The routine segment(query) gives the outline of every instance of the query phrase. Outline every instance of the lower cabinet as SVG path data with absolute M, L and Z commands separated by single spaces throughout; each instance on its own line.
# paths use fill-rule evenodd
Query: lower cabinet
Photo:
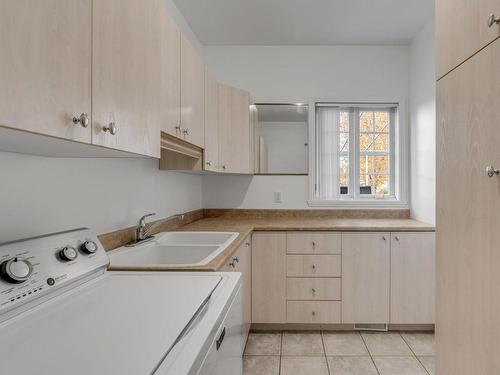
M 342 284 L 342 299 L 343 323 L 389 323 L 390 255 L 390 233 L 342 233 L 342 267 L 343 271 Z
M 286 323 L 286 232 L 258 232 L 253 234 L 252 239 L 252 323 Z
M 390 323 L 395 324 L 434 324 L 435 320 L 435 233 L 392 233 L 391 238 L 391 316 Z
M 257 232 L 253 234 L 252 253 L 252 323 L 339 324 L 434 324 L 435 245 L 434 240 L 435 234 L 431 232 L 331 232 L 329 236 L 325 233 L 297 232 Z
M 243 343 L 243 347 L 245 346 L 252 321 L 251 317 L 252 311 L 252 287 L 251 283 L 252 275 L 252 254 L 251 235 L 244 240 L 242 244 L 235 253 L 220 270 L 224 272 L 241 272 L 242 292 L 243 330 L 242 335 Z

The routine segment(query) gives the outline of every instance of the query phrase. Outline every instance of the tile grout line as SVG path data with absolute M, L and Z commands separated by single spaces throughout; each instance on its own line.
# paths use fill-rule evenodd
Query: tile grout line
M 430 375 L 429 371 L 427 369 L 420 360 L 411 347 L 405 339 L 401 332 L 399 332 L 399 334 L 401 338 L 409 348 L 412 353 L 413 354 L 415 358 L 419 363 L 427 374 Z
M 330 370 L 328 358 L 326 351 L 326 349 L 324 341 L 323 331 L 321 329 L 320 331 L 320 335 L 322 343 L 324 355 L 327 367 L 328 374 L 331 375 L 332 375 L 332 372 Z
M 282 331 L 280 331 L 280 349 L 279 364 L 278 375 L 281 375 L 282 357 L 283 351 L 283 338 L 284 332 Z
M 361 332 L 358 332 L 358 333 L 362 340 L 368 353 L 373 364 L 376 370 L 378 375 L 380 375 L 380 372 L 374 360 L 371 352 L 367 345 L 365 340 Z

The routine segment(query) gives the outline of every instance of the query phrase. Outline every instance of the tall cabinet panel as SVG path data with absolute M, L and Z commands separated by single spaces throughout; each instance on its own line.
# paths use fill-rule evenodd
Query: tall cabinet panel
M 219 171 L 219 154 L 218 105 L 218 84 L 214 76 L 209 73 L 208 68 L 205 71 L 205 132 L 204 163 L 204 169 L 211 171 Z
M 230 172 L 232 163 L 231 162 L 232 154 L 231 143 L 232 139 L 231 122 L 231 101 L 232 87 L 218 83 L 218 120 L 219 128 L 218 126 L 219 154 L 219 163 L 220 165 L 219 170 L 222 172 Z
M 47 0 L 43 1 L 21 0 L 9 1 L 0 1 L 0 125 L 87 143 L 91 142 L 90 114 L 91 108 L 91 0 Z M 73 117 L 83 121 L 73 124 Z
M 181 34 L 181 127 L 181 131 L 184 139 L 200 147 L 204 147 L 204 79 L 205 67 L 199 55 L 186 37 Z
M 160 156 L 160 112 L 165 103 L 161 103 L 161 53 L 160 0 L 93 0 L 93 98 L 92 105 L 93 143 L 122 150 L 156 157 Z
M 165 6 L 161 6 L 160 14 L 161 32 L 161 98 L 162 106 L 160 122 L 160 129 L 169 134 L 176 136 L 182 136 L 180 129 L 180 94 L 181 90 L 180 73 L 180 31 L 175 23 L 168 13 Z
M 436 0 L 436 17 L 437 21 L 436 25 L 437 47 L 439 54 L 437 68 L 438 78 L 442 76 L 471 56 L 492 41 L 500 36 L 500 25 L 495 23 L 490 24 L 489 19 L 492 14 L 493 18 L 500 17 L 500 0 Z
M 390 273 L 390 233 L 342 233 L 342 323 L 389 323 Z
M 436 353 L 437 373 L 441 375 L 496 374 L 500 372 L 500 358 L 494 350 L 500 346 L 500 329 L 497 322 L 500 312 L 500 256 L 498 235 L 500 227 L 500 177 L 493 172 L 488 175 L 485 169 L 489 166 L 500 168 L 500 134 L 499 130 L 500 104 L 500 41 L 496 41 L 442 79 L 437 83 L 437 208 L 436 216 L 437 286 Z

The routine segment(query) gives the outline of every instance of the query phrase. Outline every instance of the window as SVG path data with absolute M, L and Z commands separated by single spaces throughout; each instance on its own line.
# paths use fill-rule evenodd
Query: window
M 378 201 L 391 202 L 401 202 L 401 182 L 396 167 L 400 164 L 401 152 L 398 152 L 397 142 L 398 126 L 398 104 L 348 104 L 316 103 L 314 121 L 314 142 L 313 155 L 314 165 L 312 177 L 313 183 L 312 202 L 338 202 L 349 205 L 349 202 L 360 201 L 369 203 Z

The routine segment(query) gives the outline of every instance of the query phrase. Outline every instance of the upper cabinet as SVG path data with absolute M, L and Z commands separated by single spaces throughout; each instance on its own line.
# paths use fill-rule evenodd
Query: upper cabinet
M 189 142 L 201 147 L 205 146 L 204 145 L 204 85 L 205 67 L 199 55 L 186 37 L 181 34 L 181 67 L 180 71 L 181 83 L 181 116 L 180 127 L 181 137 Z
M 500 36 L 500 0 L 437 0 L 436 5 L 436 24 L 437 50 L 438 54 L 437 59 L 437 74 L 439 79 L 444 75 L 477 52 L 489 43 Z
M 18 0 L 0 2 L 0 48 L 1 52 L 0 75 L 0 125 L 87 143 L 91 142 L 90 114 L 91 110 L 91 0 L 47 0 L 43 1 Z M 75 117 L 76 124 L 71 120 Z
M 219 171 L 219 146 L 218 115 L 218 84 L 215 78 L 209 72 L 206 68 L 205 75 L 205 132 L 204 165 L 204 169 L 211 171 Z
M 181 89 L 180 73 L 181 69 L 180 52 L 181 51 L 180 42 L 181 38 L 179 29 L 168 13 L 166 8 L 162 6 L 160 11 L 161 33 L 161 77 L 162 89 L 161 96 L 162 108 L 160 126 L 161 130 L 171 135 L 175 136 L 182 137 L 182 132 L 180 132 L 180 105 L 181 101 L 180 97 Z
M 156 0 L 93 0 L 93 49 L 92 80 L 93 84 L 92 107 L 92 121 L 93 143 L 99 145 L 156 157 L 160 156 L 160 121 L 163 104 L 160 99 L 162 83 L 158 78 L 161 73 L 161 50 L 160 1 Z
M 219 140 L 219 156 L 220 170 L 223 172 L 247 174 L 254 172 L 251 169 L 253 165 L 253 143 L 251 140 L 250 112 L 249 107 L 250 103 L 249 92 L 221 84 L 220 83 L 218 88 Z

